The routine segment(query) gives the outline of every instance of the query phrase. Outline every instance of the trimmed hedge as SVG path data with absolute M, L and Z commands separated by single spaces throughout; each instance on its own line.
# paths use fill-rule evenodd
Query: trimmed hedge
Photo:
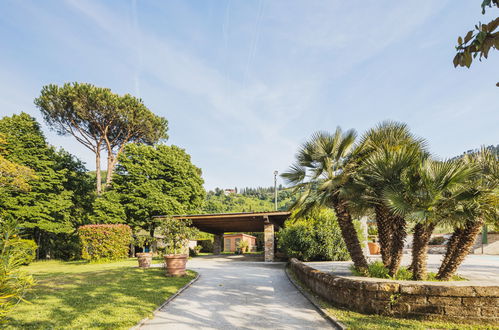
M 86 225 L 78 228 L 78 234 L 80 239 L 82 250 L 82 259 L 89 260 L 95 261 L 100 260 L 115 260 L 127 258 L 129 250 L 129 245 L 132 241 L 132 230 L 128 225 L 120 224 L 100 224 L 98 225 Z

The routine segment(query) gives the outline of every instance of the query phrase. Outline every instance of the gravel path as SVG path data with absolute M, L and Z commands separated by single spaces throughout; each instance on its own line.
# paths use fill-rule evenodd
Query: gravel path
M 188 268 L 197 271 L 201 276 L 197 282 L 183 292 L 153 318 L 145 323 L 142 329 L 331 329 L 330 325 L 314 308 L 306 298 L 301 295 L 289 281 L 284 272 L 285 263 L 269 263 L 249 261 L 240 261 L 236 258 L 226 257 L 198 257 L 188 261 Z

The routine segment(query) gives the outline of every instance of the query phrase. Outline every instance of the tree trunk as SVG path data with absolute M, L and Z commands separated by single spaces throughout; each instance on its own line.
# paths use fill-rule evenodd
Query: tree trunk
M 380 205 L 375 206 L 375 210 L 376 218 L 380 248 L 381 255 L 384 266 L 388 268 L 392 262 L 391 257 L 391 249 L 393 233 L 392 232 L 392 225 L 390 222 L 390 213 L 388 209 L 384 205 L 380 204 Z
M 399 269 L 401 262 L 403 254 L 403 249 L 405 244 L 405 240 L 407 235 L 406 228 L 406 222 L 404 218 L 399 216 L 391 216 L 392 230 L 392 238 L 390 254 L 390 263 L 388 267 L 389 273 L 390 276 L 394 276 Z
M 483 223 L 482 219 L 474 221 L 468 221 L 463 229 L 456 247 L 453 253 L 450 257 L 443 271 L 437 274 L 437 278 L 441 280 L 449 280 L 455 273 L 460 265 L 464 260 L 469 253 L 475 241 L 481 230 Z
M 100 155 L 100 151 L 101 150 L 97 149 L 96 154 L 96 190 L 98 195 L 100 195 L 102 191 L 101 172 L 101 167 L 100 160 L 101 162 Z
M 462 228 L 455 228 L 454 231 L 447 244 L 446 252 L 444 258 L 441 263 L 437 276 L 438 277 L 442 274 L 447 266 L 448 263 L 458 246 L 458 243 L 461 237 L 463 230 Z
M 351 257 L 355 267 L 359 272 L 366 273 L 368 268 L 368 265 L 363 252 L 350 214 L 347 208 L 346 202 L 338 199 L 334 203 L 334 208 L 336 213 L 339 226 L 341 230 L 343 239 Z
M 413 273 L 413 280 L 422 280 L 426 278 L 427 256 L 429 242 L 433 231 L 435 227 L 435 223 L 425 224 L 418 223 L 415 227 L 414 232 L 413 246 L 412 253 L 412 260 L 411 269 Z
M 116 158 L 113 154 L 108 151 L 107 165 L 106 182 L 106 188 L 110 188 L 109 187 L 111 184 L 112 180 L 112 176 L 116 162 Z

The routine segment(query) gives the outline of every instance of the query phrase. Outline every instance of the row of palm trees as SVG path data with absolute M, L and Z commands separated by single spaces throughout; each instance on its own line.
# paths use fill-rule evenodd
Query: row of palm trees
M 369 130 L 358 140 L 355 130 L 342 131 L 339 127 L 334 133 L 322 132 L 315 133 L 308 141 L 301 146 L 296 156 L 296 162 L 282 176 L 301 195 L 293 207 L 304 215 L 317 207 L 329 207 L 335 210 L 342 235 L 356 269 L 367 274 L 368 266 L 353 223 L 353 218 L 364 215 L 374 216 L 377 224 L 382 260 L 390 275 L 394 276 L 400 268 L 404 245 L 409 231 L 413 231 L 412 262 L 410 266 L 414 280 L 424 280 L 427 274 L 426 265 L 428 247 L 431 236 L 436 227 L 442 225 L 453 228 L 453 233 L 447 245 L 447 250 L 437 275 L 438 279 L 449 280 L 471 249 L 484 222 L 499 222 L 499 163 L 497 155 L 485 150 L 454 160 L 438 161 L 429 153 L 426 141 L 413 135 L 405 124 L 396 122 L 384 122 Z

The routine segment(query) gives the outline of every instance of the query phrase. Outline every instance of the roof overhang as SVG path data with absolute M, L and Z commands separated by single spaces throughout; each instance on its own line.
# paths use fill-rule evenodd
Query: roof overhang
M 195 227 L 202 231 L 214 234 L 221 234 L 225 232 L 263 232 L 265 224 L 273 224 L 278 227 L 282 227 L 286 219 L 290 216 L 291 212 L 278 211 L 274 212 L 260 212 L 238 213 L 225 213 L 213 214 L 191 215 L 159 216 L 154 218 L 172 218 L 182 220 L 189 219 Z

